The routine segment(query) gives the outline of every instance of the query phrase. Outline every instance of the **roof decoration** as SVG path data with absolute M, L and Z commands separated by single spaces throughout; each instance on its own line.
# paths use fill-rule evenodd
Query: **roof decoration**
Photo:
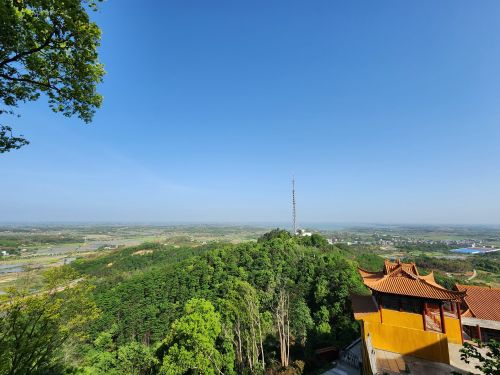
M 486 320 L 500 321 L 500 288 L 494 288 L 475 286 L 456 284 L 456 289 L 466 293 L 464 300 L 468 308 L 464 313 L 463 316 Z
M 385 261 L 384 259 L 384 267 L 383 271 L 385 275 L 386 275 L 394 271 L 401 269 L 405 271 L 413 274 L 417 276 L 419 276 L 418 270 L 417 269 L 415 263 L 402 263 L 398 258 L 395 263 L 391 262 L 386 259 Z
M 359 271 L 363 279 L 364 284 L 373 291 L 392 294 L 440 300 L 459 300 L 463 298 L 466 292 L 462 291 L 452 291 L 444 288 L 436 283 L 433 273 L 423 276 L 420 275 L 415 263 L 403 263 L 399 260 L 392 262 L 385 260 L 383 270 L 379 272 L 371 272 L 361 269 Z

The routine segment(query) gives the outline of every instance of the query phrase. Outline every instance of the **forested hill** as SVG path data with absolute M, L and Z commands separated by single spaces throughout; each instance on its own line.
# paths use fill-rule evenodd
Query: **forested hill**
M 119 250 L 93 259 L 77 261 L 72 266 L 79 276 L 91 281 L 93 289 L 84 297 L 97 306 L 98 314 L 86 323 L 79 337 L 69 339 L 51 353 L 55 363 L 67 372 L 95 374 L 174 374 L 197 373 L 201 374 L 294 373 L 310 372 L 324 364 L 315 354 L 316 349 L 328 346 L 343 347 L 359 334 L 350 309 L 349 294 L 362 291 L 355 263 L 345 256 L 342 250 L 330 245 L 320 236 L 309 238 L 291 237 L 287 232 L 275 230 L 257 241 L 237 245 L 219 244 L 185 248 L 153 244 Z M 78 317 L 78 306 L 75 312 L 66 312 Z

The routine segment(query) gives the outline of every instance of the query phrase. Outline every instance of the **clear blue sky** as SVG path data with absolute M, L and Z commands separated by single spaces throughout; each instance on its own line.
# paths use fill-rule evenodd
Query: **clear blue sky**
M 93 17 L 103 29 L 101 59 L 108 73 L 100 88 L 105 100 L 91 125 L 50 113 L 45 100 L 19 108 L 23 116 L 13 124 L 33 142 L 28 147 L 0 156 L 0 221 L 265 222 L 290 220 L 290 178 L 296 174 L 299 222 L 458 223 L 500 223 L 500 2 L 496 1 L 245 1 L 154 1 L 108 0 Z

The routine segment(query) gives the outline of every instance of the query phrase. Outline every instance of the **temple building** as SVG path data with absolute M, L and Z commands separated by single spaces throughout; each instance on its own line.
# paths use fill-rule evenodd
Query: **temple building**
M 494 288 L 477 286 L 473 286 L 456 284 L 456 289 L 466 293 L 462 305 L 462 323 L 465 339 L 477 339 L 483 342 L 488 342 L 491 338 L 500 342 L 500 288 Z
M 383 269 L 377 273 L 359 269 L 364 285 L 371 291 L 371 295 L 351 297 L 355 319 L 361 324 L 362 368 L 364 374 L 374 374 L 382 371 L 398 373 L 407 371 L 412 358 L 423 360 L 432 373 L 449 373 L 450 367 L 450 346 L 455 345 L 456 353 L 463 342 L 461 323 L 461 304 L 466 294 L 463 290 L 450 291 L 436 283 L 433 274 L 420 275 L 415 263 L 390 262 L 386 260 Z

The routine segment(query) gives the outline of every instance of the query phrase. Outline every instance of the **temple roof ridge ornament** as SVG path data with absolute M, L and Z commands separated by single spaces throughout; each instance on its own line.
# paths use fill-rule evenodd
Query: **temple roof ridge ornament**
M 382 272 L 373 272 L 358 268 L 364 284 L 373 291 L 384 293 L 439 300 L 460 300 L 465 296 L 465 292 L 461 291 L 452 291 L 445 288 L 436 283 L 433 272 L 425 276 L 420 275 L 415 263 L 403 263 L 398 259 L 396 263 L 384 260 L 384 268 Z

